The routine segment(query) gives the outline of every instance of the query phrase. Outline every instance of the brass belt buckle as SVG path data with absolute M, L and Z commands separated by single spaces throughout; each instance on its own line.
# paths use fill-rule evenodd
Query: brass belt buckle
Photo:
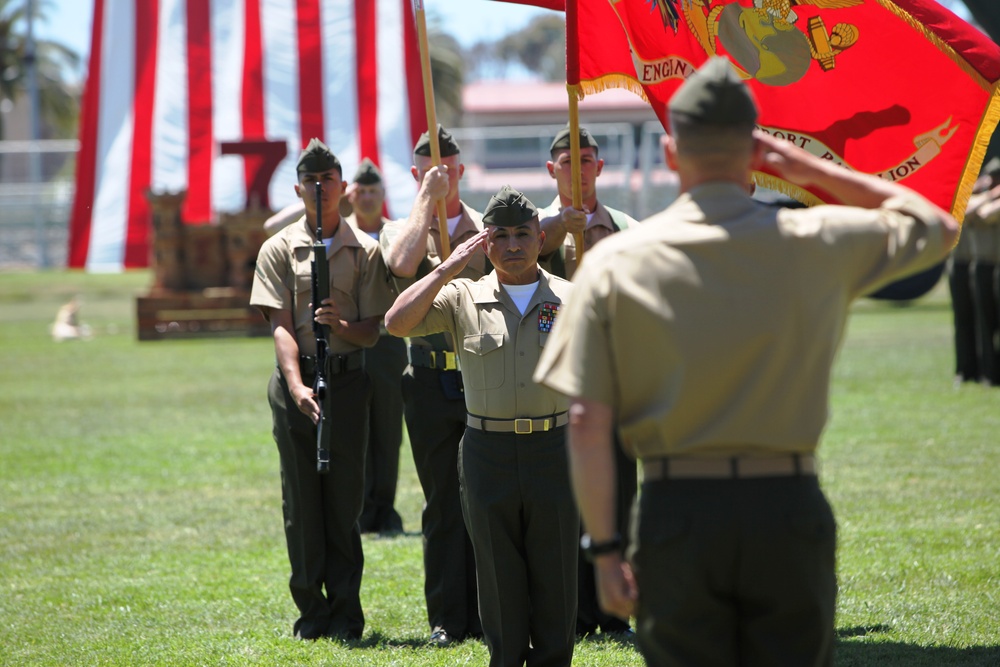
M 450 352 L 447 351 L 443 352 L 444 358 L 444 370 L 457 370 L 456 356 L 456 352 Z
M 514 430 L 515 434 L 531 434 L 533 429 L 532 419 L 514 419 Z

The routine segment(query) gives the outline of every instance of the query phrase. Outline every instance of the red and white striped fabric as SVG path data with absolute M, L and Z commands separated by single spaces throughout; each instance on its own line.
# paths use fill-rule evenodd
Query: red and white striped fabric
M 148 265 L 149 207 L 144 193 L 188 190 L 182 214 L 186 224 L 209 223 L 217 213 L 244 209 L 248 188 L 262 158 L 222 153 L 222 143 L 267 140 L 287 144 L 287 151 L 268 184 L 269 205 L 276 210 L 293 201 L 297 154 L 311 137 L 321 137 L 341 160 L 348 180 L 362 157 L 369 157 L 381 167 L 387 186 L 388 215 L 399 218 L 408 212 L 417 188 L 409 172 L 412 146 L 427 126 L 411 0 L 95 0 L 92 45 L 81 123 L 75 199 L 70 224 L 69 266 L 107 272 Z

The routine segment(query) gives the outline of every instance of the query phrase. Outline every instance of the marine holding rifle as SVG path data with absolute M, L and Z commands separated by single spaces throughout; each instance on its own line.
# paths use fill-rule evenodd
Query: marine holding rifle
M 279 452 L 285 534 L 291 570 L 290 591 L 300 614 L 292 630 L 299 639 L 358 639 L 363 634 L 364 620 L 359 594 L 363 568 L 363 556 L 358 521 L 363 505 L 365 446 L 367 439 L 370 382 L 364 371 L 364 349 L 377 343 L 381 318 L 393 299 L 377 242 L 341 220 L 338 205 L 345 186 L 340 162 L 320 140 L 313 138 L 298 159 L 295 191 L 305 204 L 305 215 L 267 240 L 259 252 L 250 299 L 272 326 L 277 366 L 267 388 L 273 419 L 273 435 Z M 316 285 L 322 297 L 314 308 L 312 295 L 314 244 L 326 245 L 327 285 Z M 327 343 L 326 364 L 316 369 L 317 338 L 314 323 Z M 325 444 L 330 459 L 327 473 L 317 470 L 317 447 Z M 318 370 L 324 372 L 327 386 L 324 399 L 319 401 L 313 386 Z M 328 442 L 317 441 L 317 423 L 322 423 L 324 414 L 330 427 Z

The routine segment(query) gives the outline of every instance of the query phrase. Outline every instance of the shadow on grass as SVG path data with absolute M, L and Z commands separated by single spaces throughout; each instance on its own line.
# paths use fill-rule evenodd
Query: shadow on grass
M 838 640 L 835 655 L 835 664 L 839 667 L 884 667 L 995 667 L 1000 664 L 1000 646 L 976 646 L 965 648 L 921 646 L 896 642 L 880 641 L 876 636 L 890 631 L 891 627 L 882 623 L 870 626 L 856 626 L 837 630 Z M 872 641 L 858 641 L 857 638 L 870 636 Z
M 602 632 L 598 634 L 588 634 L 581 639 L 578 638 L 577 643 L 582 642 L 604 644 L 615 644 L 623 647 L 628 646 L 635 647 L 636 645 L 634 633 L 623 633 L 619 632 L 607 633 Z
M 418 530 L 414 531 L 407 531 L 394 531 L 376 532 L 362 533 L 371 539 L 379 541 L 413 537 L 422 537 L 422 532 Z
M 344 645 L 356 648 L 376 649 L 381 648 L 409 648 L 414 649 L 429 648 L 430 644 L 426 636 L 396 637 L 389 636 L 377 631 L 373 631 L 359 640 L 343 641 Z M 463 643 L 480 641 L 471 637 L 463 642 L 456 642 L 451 646 L 458 646 Z M 447 650 L 446 647 L 439 650 Z

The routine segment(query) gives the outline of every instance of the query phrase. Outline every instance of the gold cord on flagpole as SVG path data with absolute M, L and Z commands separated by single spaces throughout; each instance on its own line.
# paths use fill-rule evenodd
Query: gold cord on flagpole
M 569 105 L 570 147 L 571 155 L 571 184 L 573 209 L 583 210 L 581 179 L 580 145 L 579 128 L 578 95 L 577 85 L 567 84 Z M 584 232 L 573 233 L 574 242 L 576 249 L 576 259 L 578 269 L 583 258 L 584 252 Z
M 431 67 L 427 35 L 426 21 L 423 4 L 423 0 L 414 0 L 414 9 L 419 47 L 428 129 L 430 151 L 433 166 L 441 166 L 441 161 Z M 437 213 L 441 245 L 441 260 L 447 259 L 451 252 L 447 220 L 446 200 L 438 200 L 437 205 Z

